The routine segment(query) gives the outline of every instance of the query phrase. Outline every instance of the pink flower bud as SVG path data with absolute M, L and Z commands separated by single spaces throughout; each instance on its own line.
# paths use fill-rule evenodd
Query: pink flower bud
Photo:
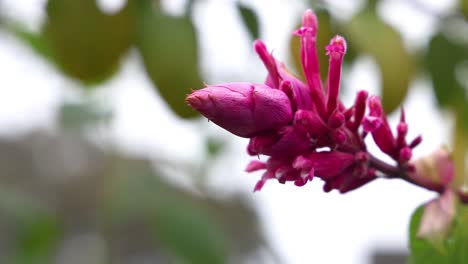
M 340 36 L 335 36 L 330 42 L 330 44 L 326 47 L 327 53 L 330 56 L 329 61 L 328 84 L 328 95 L 327 106 L 328 114 L 332 113 L 336 110 L 338 103 L 338 98 L 339 90 L 341 75 L 341 68 L 343 60 L 344 55 L 346 51 L 346 43 L 344 38 Z
M 188 96 L 186 100 L 190 106 L 194 108 L 210 120 L 223 128 L 236 135 L 243 137 L 251 137 L 268 130 L 276 129 L 288 124 L 292 119 L 292 111 L 289 99 L 285 93 L 277 89 L 272 89 L 264 84 L 240 83 L 236 83 L 220 84 L 197 90 Z
M 355 162 L 355 158 L 353 154 L 335 151 L 328 151 L 324 152 L 314 152 L 306 155 L 300 156 L 295 159 L 293 163 L 293 167 L 308 172 L 313 168 L 315 172 L 315 175 L 325 180 L 334 177 L 345 170 Z
M 417 234 L 418 237 L 427 240 L 437 248 L 444 248 L 443 244 L 448 233 L 449 232 L 456 213 L 456 208 L 457 198 L 455 194 L 451 189 L 447 189 L 440 197 L 436 198 L 427 204 L 426 203 Z
M 425 157 L 417 159 L 417 160 L 410 163 L 414 166 L 414 170 L 408 173 L 409 177 L 418 184 L 427 188 L 431 190 L 439 191 L 443 191 L 445 187 L 450 184 L 454 176 L 455 171 L 454 167 L 454 163 L 451 157 L 449 151 L 443 147 L 438 149 L 431 154 Z
M 292 126 L 287 126 L 277 131 L 257 136 L 251 139 L 248 146 L 247 150 L 250 155 L 256 155 L 261 154 L 280 157 L 287 157 L 296 155 L 302 153 L 306 151 L 310 148 L 310 141 L 306 134 L 302 129 Z

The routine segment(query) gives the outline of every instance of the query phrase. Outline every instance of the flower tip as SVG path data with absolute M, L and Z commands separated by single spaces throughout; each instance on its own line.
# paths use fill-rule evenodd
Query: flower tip
M 304 14 L 302 22 L 303 27 L 308 27 L 316 29 L 318 26 L 318 22 L 317 18 L 315 14 L 311 9 L 307 9 Z
M 259 53 L 262 51 L 266 50 L 266 46 L 262 41 L 257 39 L 257 40 L 254 41 L 253 46 L 256 52 Z
M 203 101 L 200 97 L 199 93 L 196 92 L 198 91 L 194 91 L 194 92 L 188 95 L 185 100 L 187 104 L 196 109 L 201 109 L 199 108 L 203 105 Z
M 338 54 L 343 55 L 346 53 L 347 45 L 345 40 L 344 37 L 337 35 L 331 39 L 330 44 L 326 46 L 327 55 Z

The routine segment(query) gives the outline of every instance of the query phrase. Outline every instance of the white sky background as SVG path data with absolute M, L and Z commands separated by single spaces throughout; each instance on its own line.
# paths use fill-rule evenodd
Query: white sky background
M 217 136 L 228 140 L 229 145 L 213 168 L 213 180 L 210 186 L 219 193 L 228 193 L 233 190 L 241 190 L 254 202 L 260 213 L 267 236 L 282 259 L 291 264 L 312 263 L 366 263 L 370 250 L 384 248 L 405 250 L 407 244 L 406 237 L 410 214 L 417 206 L 431 198 L 433 194 L 399 181 L 378 180 L 358 190 L 342 196 L 334 192 L 326 194 L 322 192 L 322 183 L 317 179 L 303 188 L 268 182 L 260 193 L 250 192 L 260 174 L 248 175 L 242 171 L 250 159 L 245 152 L 246 140 L 237 138 L 204 121 L 185 121 L 177 119 L 154 93 L 135 52 L 131 52 L 125 59 L 120 73 L 102 86 L 97 96 L 113 107 L 115 116 L 111 137 L 123 149 L 132 153 L 152 157 L 164 156 L 170 159 L 178 159 L 188 163 L 200 160 L 203 145 L 199 130 L 204 129 Z M 77 93 L 73 88 L 79 86 L 67 79 L 13 38 L 0 31 L 0 71 L 1 75 L 0 118 L 0 136 L 18 136 L 34 128 L 53 128 L 57 108 L 63 99 Z M 202 41 L 202 68 L 209 83 L 247 80 L 261 82 L 266 72 L 252 51 L 246 32 L 241 32 L 238 26 L 239 18 L 230 8 L 232 0 L 204 0 L 195 10 L 196 25 Z M 410 128 L 410 137 L 423 132 L 424 142 L 415 152 L 415 156 L 426 154 L 441 144 L 450 144 L 451 117 L 438 112 L 427 80 L 421 78 L 413 83 L 411 92 L 404 103 Z M 253 0 L 248 2 L 258 9 L 263 29 L 262 38 L 280 60 L 287 61 L 287 39 L 298 15 L 304 10 L 301 1 L 273 0 L 269 1 Z M 425 45 L 435 24 L 433 19 L 402 0 L 385 1 L 379 10 L 385 20 L 398 28 L 403 34 L 406 44 L 411 48 Z M 345 73 L 345 81 L 348 91 L 343 99 L 347 105 L 353 100 L 352 96 L 358 89 L 366 89 L 375 94 L 379 94 L 379 83 L 372 60 L 368 58 L 360 58 L 354 67 Z M 2 0 L 0 8 L 10 11 L 9 16 L 25 23 L 33 29 L 38 29 L 44 15 L 42 7 L 46 0 Z M 363 1 L 330 1 L 333 13 L 345 19 L 350 17 Z M 452 6 L 455 1 L 422 1 L 431 9 L 443 12 Z M 173 13 L 180 13 L 184 0 L 165 0 L 166 8 Z M 100 0 L 104 7 L 118 9 L 119 0 Z M 395 125 L 397 116 L 392 116 L 390 122 Z

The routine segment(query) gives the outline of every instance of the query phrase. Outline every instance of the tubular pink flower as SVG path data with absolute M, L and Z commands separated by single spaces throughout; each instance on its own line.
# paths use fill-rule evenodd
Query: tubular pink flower
M 375 142 L 380 149 L 391 157 L 395 159 L 397 158 L 396 147 L 396 143 L 387 120 L 384 114 L 384 112 L 379 98 L 375 96 L 371 96 L 368 101 L 370 113 L 370 118 L 377 118 L 374 120 L 379 120 L 381 124 L 371 131 L 372 136 Z
M 288 157 L 296 155 L 308 150 L 310 142 L 309 139 L 304 131 L 293 126 L 286 126 L 279 130 L 262 135 L 251 138 L 247 150 L 250 155 L 257 155 L 262 154 L 272 156 L 281 156 Z
M 322 120 L 315 112 L 311 111 L 302 110 L 298 110 L 295 114 L 294 119 L 294 124 L 298 126 L 302 126 L 313 138 L 316 138 L 324 136 L 329 132 L 329 128 L 327 126 Z
M 354 113 L 354 121 L 348 126 L 350 130 L 355 131 L 358 129 L 361 124 L 363 118 L 365 113 L 366 107 L 366 102 L 368 95 L 367 91 L 362 90 L 357 93 L 357 94 L 354 105 L 355 110 Z
M 268 77 L 271 82 L 271 87 L 275 88 L 279 88 L 280 82 L 280 76 L 277 67 L 277 63 L 273 56 L 269 53 L 267 49 L 265 44 L 261 41 L 257 39 L 254 43 L 254 48 L 257 53 L 267 69 L 269 74 Z
M 312 10 L 307 10 L 303 17 L 303 23 L 302 27 L 293 33 L 297 35 L 301 38 L 301 61 L 306 79 L 311 92 L 313 102 L 320 116 L 324 119 L 326 118 L 326 112 L 325 101 L 319 69 L 319 65 L 316 47 L 316 37 L 318 26 L 316 17 Z
M 341 69 L 344 55 L 346 52 L 346 43 L 343 37 L 339 36 L 335 36 L 330 42 L 330 44 L 326 47 L 327 53 L 329 56 L 329 60 L 328 83 L 327 106 L 328 114 L 330 115 L 336 110 L 338 103 L 339 85 L 340 87 Z
M 187 97 L 187 103 L 197 110 L 213 122 L 234 134 L 243 137 L 251 137 L 268 130 L 280 128 L 292 121 L 292 111 L 289 99 L 285 93 L 281 91 L 261 84 L 241 83 L 230 83 L 211 86 L 195 91 Z
M 418 185 L 441 193 L 447 185 L 447 177 L 453 173 L 453 164 L 442 154 L 430 160 L 431 168 L 438 173 L 440 182 L 427 179 L 427 165 L 419 160 L 412 162 L 413 148 L 422 142 L 421 135 L 411 141 L 407 141 L 408 127 L 403 109 L 394 137 L 378 96 L 368 97 L 367 91 L 358 91 L 353 106 L 347 107 L 339 99 L 342 64 L 346 49 L 346 40 L 340 36 L 333 37 L 326 49 L 329 60 L 327 90 L 323 91 L 316 47 L 316 41 L 318 26 L 317 18 L 311 10 L 307 10 L 303 16 L 302 25 L 294 34 L 300 36 L 301 50 L 301 61 L 306 80 L 304 82 L 289 72 L 283 63 L 277 60 L 260 40 L 254 41 L 254 48 L 269 73 L 264 84 L 244 83 L 233 83 L 214 85 L 195 91 L 186 98 L 188 103 L 210 120 L 232 133 L 250 139 L 247 148 L 248 155 L 268 155 L 267 161 L 251 161 L 246 168 L 247 172 L 263 170 L 263 175 L 254 187 L 255 192 L 262 189 L 266 181 L 274 179 L 281 183 L 292 182 L 297 186 L 302 186 L 316 177 L 325 181 L 324 190 L 328 192 L 335 189 L 342 193 L 356 189 L 377 178 L 377 175 L 389 178 L 400 178 Z M 392 158 L 396 164 L 389 164 L 376 158 L 368 150 L 364 139 L 369 133 L 381 151 Z
M 293 167 L 308 172 L 313 168 L 315 172 L 315 175 L 325 180 L 334 177 L 339 174 L 345 170 L 354 163 L 355 160 L 354 155 L 348 153 L 333 151 L 327 151 L 325 152 L 315 152 L 301 156 L 297 157 L 293 163 Z

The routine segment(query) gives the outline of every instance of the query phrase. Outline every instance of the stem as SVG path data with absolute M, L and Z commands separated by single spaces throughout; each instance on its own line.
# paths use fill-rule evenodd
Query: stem
M 440 194 L 444 192 L 445 188 L 443 185 L 426 186 L 415 181 L 407 176 L 403 168 L 400 164 L 396 166 L 391 165 L 377 158 L 370 153 L 370 167 L 371 167 L 381 172 L 385 175 L 384 178 L 389 179 L 400 179 L 422 188 L 428 189 L 436 192 Z M 462 203 L 468 204 L 468 193 L 464 192 L 460 190 L 455 191 L 457 192 L 459 198 Z

